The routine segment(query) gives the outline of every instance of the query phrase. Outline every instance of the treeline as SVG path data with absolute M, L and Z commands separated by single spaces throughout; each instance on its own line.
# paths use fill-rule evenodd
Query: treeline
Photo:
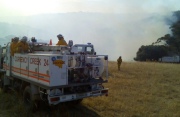
M 154 42 L 150 45 L 145 46 L 141 46 L 137 52 L 135 57 L 134 60 L 138 61 L 142 61 L 151 60 L 158 61 L 158 59 L 164 56 L 167 56 L 180 55 L 180 11 L 177 11 L 173 12 L 173 18 L 174 18 L 177 20 L 171 24 L 169 28 L 170 28 L 171 32 L 171 34 L 167 34 L 162 37 L 158 38 L 156 42 Z

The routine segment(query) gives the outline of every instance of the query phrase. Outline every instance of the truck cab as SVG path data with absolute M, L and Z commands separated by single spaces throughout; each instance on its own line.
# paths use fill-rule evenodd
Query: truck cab
M 96 53 L 94 49 L 94 46 L 90 43 L 86 43 L 88 44 L 76 44 L 72 46 L 71 51 L 71 52 L 76 54 L 81 53 L 92 55 L 95 55 Z

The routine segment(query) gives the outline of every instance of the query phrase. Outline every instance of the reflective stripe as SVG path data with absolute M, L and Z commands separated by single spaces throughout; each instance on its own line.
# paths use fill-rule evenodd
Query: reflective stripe
M 46 82 L 48 82 L 49 84 L 50 80 L 49 82 L 50 76 L 49 75 L 36 72 L 27 70 L 25 69 L 23 69 L 12 66 L 12 71 L 16 73 L 18 73 L 24 75 L 29 77 L 27 78 L 31 78 L 39 80 Z

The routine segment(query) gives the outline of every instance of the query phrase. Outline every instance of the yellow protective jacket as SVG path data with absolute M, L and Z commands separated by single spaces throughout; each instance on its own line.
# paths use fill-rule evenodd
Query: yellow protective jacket
M 122 63 L 122 59 L 120 58 L 118 58 L 117 61 L 118 64 L 121 64 Z
M 26 52 L 28 52 L 29 47 L 28 43 L 20 41 L 20 42 L 17 43 L 16 49 L 17 53 Z
M 61 41 L 60 39 L 56 45 L 66 45 L 67 47 L 67 44 L 65 40 L 61 39 Z
M 14 54 L 16 51 L 17 46 L 18 42 L 12 42 L 10 46 L 11 54 L 11 56 L 14 56 Z

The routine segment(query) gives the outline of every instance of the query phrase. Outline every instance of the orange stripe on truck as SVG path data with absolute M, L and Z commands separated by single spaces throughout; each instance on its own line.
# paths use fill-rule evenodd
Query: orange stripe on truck
M 48 80 L 47 79 L 49 79 L 50 77 L 49 75 L 46 74 L 38 73 L 38 72 L 34 72 L 34 71 L 28 71 L 29 70 L 21 69 L 21 68 L 13 67 L 12 71 L 29 77 L 28 78 L 35 78 L 35 79 L 41 80 L 41 81 L 48 82 L 49 83 L 50 81 Z M 22 70 L 23 72 L 20 71 Z M 43 77 L 42 79 L 41 77 Z M 45 77 L 46 79 L 44 79 Z M 46 76 L 44 77 L 44 76 Z
M 20 68 L 14 67 L 14 68 L 18 69 L 29 72 L 37 74 L 48 77 L 49 79 L 50 77 L 50 76 L 46 74 L 40 73 L 33 71 Z

